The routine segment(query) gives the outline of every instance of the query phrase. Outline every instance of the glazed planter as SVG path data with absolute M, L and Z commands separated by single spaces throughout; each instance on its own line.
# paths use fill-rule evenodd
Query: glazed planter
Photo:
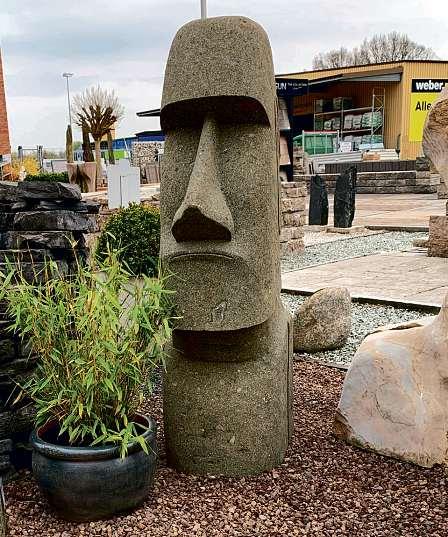
M 39 487 L 58 516 L 68 521 L 83 522 L 108 518 L 118 513 L 128 511 L 140 505 L 149 495 L 152 487 L 156 465 L 157 454 L 156 439 L 156 422 L 150 418 L 142 415 L 137 415 L 135 421 L 149 428 L 143 435 L 150 454 L 146 455 L 138 442 L 129 445 L 127 457 L 120 459 L 119 447 L 73 447 L 56 444 L 57 432 L 55 424 L 51 423 L 34 430 L 31 436 L 31 442 L 33 449 L 33 473 Z

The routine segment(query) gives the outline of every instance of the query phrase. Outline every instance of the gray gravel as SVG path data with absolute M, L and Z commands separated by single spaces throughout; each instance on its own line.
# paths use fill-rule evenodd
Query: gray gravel
M 431 314 L 424 311 L 418 310 L 413 310 L 388 306 L 352 303 L 352 332 L 346 344 L 342 349 L 310 354 L 304 353 L 300 355 L 324 363 L 335 363 L 343 365 L 349 365 L 355 353 L 363 339 L 377 328 L 386 325 L 399 323 L 426 317 Z M 282 298 L 286 307 L 293 313 L 304 301 L 307 297 L 292 295 L 282 294 Z
M 382 252 L 399 251 L 411 248 L 414 240 L 427 238 L 427 233 L 391 232 L 384 233 L 367 236 L 357 237 L 349 237 L 343 236 L 337 241 L 307 246 L 304 253 L 286 256 L 282 258 L 282 271 L 284 272 L 332 262 L 340 260 Z

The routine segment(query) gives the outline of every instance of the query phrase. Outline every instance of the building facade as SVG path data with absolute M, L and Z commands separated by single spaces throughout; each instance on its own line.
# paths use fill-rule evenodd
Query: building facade
M 308 90 L 306 95 L 294 96 L 291 109 L 293 135 L 299 135 L 304 131 L 322 131 L 326 130 L 339 131 L 340 140 L 350 142 L 356 139 L 363 143 L 371 136 L 377 142 L 381 139 L 386 149 L 398 149 L 401 159 L 414 159 L 422 154 L 422 137 L 425 118 L 432 104 L 448 81 L 448 61 L 401 61 L 395 62 L 312 71 L 308 71 L 278 75 L 283 78 L 308 80 Z M 378 111 L 382 118 L 382 124 L 374 129 L 368 124 L 353 125 L 351 116 L 368 115 L 370 111 Z M 336 109 L 332 103 L 338 103 Z
M 0 51 L 0 179 L 5 176 L 8 171 L 10 161 L 11 159 L 11 151 L 9 133 L 7 113 L 5 92 L 2 63 L 1 50 Z

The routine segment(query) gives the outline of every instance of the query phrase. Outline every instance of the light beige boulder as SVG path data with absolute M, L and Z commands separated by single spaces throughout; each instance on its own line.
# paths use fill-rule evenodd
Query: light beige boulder
M 443 90 L 438 98 L 432 106 L 427 116 L 424 128 L 423 139 L 423 150 L 425 155 L 429 158 L 441 177 L 441 182 L 438 191 L 438 197 L 442 199 L 448 198 L 448 86 Z
M 293 321 L 293 336 L 294 352 L 316 352 L 341 348 L 346 342 L 351 332 L 351 296 L 347 288 L 332 287 L 319 290 L 306 300 L 296 312 Z
M 335 419 L 334 430 L 335 434 L 349 443 L 389 456 L 411 462 L 424 467 L 431 467 L 435 464 L 446 464 L 448 456 L 448 295 L 439 316 L 374 333 L 366 338 L 359 348 L 347 373 Z

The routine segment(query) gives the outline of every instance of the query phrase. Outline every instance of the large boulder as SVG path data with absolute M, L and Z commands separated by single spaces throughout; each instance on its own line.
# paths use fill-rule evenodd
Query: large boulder
M 360 346 L 347 373 L 335 419 L 334 431 L 337 436 L 354 445 L 425 467 L 448 463 L 448 299 L 448 295 L 439 315 L 425 320 L 381 330 L 367 337 Z
M 17 198 L 22 199 L 57 200 L 72 201 L 77 201 L 81 199 L 81 192 L 79 186 L 67 183 L 43 181 L 22 181 L 17 186 Z
M 294 328 L 293 337 L 295 352 L 316 352 L 340 348 L 346 343 L 351 331 L 351 299 L 349 291 L 345 288 L 326 288 L 318 291 L 305 301 L 301 307 L 296 311 L 293 324 Z
M 438 98 L 432 106 L 430 111 L 427 116 L 424 128 L 422 148 L 425 154 L 430 160 L 440 175 L 441 177 L 441 183 L 438 190 L 438 196 L 442 199 L 448 198 L 448 87 L 445 87 Z

